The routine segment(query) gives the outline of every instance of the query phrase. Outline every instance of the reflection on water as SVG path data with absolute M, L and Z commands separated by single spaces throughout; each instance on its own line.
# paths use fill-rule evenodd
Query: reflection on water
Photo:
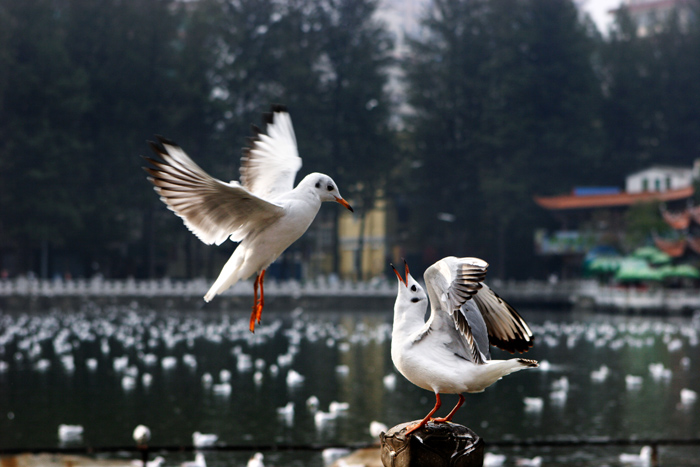
M 435 396 L 406 382 L 399 374 L 392 385 L 393 367 L 390 356 L 391 312 L 386 312 L 266 314 L 264 324 L 249 334 L 246 313 L 148 311 L 133 309 L 4 314 L 0 318 L 0 447 L 40 448 L 60 445 L 57 427 L 61 424 L 83 425 L 83 437 L 76 443 L 95 446 L 132 445 L 131 432 L 138 423 L 151 427 L 153 445 L 189 445 L 194 431 L 217 434 L 220 443 L 241 445 L 260 444 L 354 443 L 371 441 L 369 425 L 375 419 L 389 426 L 423 417 L 433 405 Z M 589 315 L 524 311 L 537 339 L 528 357 L 542 361 L 541 369 L 515 373 L 479 394 L 470 394 L 454 421 L 471 427 L 486 440 L 535 439 L 566 439 L 574 437 L 655 438 L 700 438 L 699 402 L 691 397 L 700 391 L 698 335 L 700 321 L 695 319 Z M 615 465 L 618 449 L 525 451 L 520 454 L 543 455 L 546 462 L 587 465 L 603 461 Z M 320 455 L 305 453 L 269 453 L 270 465 L 322 465 Z M 211 453 L 208 465 L 244 465 L 250 453 L 233 454 Z M 445 411 L 456 401 L 456 396 L 444 396 Z M 347 403 L 347 409 L 333 411 L 334 402 Z M 666 454 L 685 456 L 683 449 L 668 450 Z

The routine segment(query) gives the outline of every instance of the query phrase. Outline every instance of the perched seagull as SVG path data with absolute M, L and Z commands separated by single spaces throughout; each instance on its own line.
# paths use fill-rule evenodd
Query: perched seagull
M 294 178 L 302 165 L 290 116 L 283 106 L 273 106 L 272 111 L 265 115 L 266 133 L 256 127 L 241 160 L 241 181 L 226 182 L 213 178 L 202 169 L 175 143 L 158 136 L 159 143 L 150 142 L 152 149 L 162 159 L 144 158 L 153 166 L 144 168 L 161 199 L 201 241 L 207 244 L 221 244 L 228 238 L 239 244 L 204 298 L 208 302 L 240 280 L 245 279 L 255 273 L 253 309 L 250 320 L 250 330 L 254 332 L 255 323 L 260 321 L 264 303 L 263 284 L 266 268 L 307 230 L 324 201 L 336 201 L 352 212 L 352 207 L 341 196 L 336 184 L 330 176 L 319 173 L 308 174 L 294 189 Z
M 481 259 L 447 257 L 430 266 L 423 275 L 429 295 L 409 273 L 407 263 L 405 267 L 405 280 L 392 265 L 399 280 L 398 293 L 394 308 L 391 354 L 395 366 L 409 381 L 424 389 L 434 391 L 436 398 L 436 405 L 421 422 L 407 427 L 406 435 L 424 426 L 441 406 L 440 394 L 459 394 L 459 402 L 446 417 L 431 420 L 435 422 L 448 422 L 464 402 L 463 392 L 481 392 L 500 378 L 515 371 L 539 366 L 537 361 L 519 358 L 500 360 L 490 360 L 489 343 L 512 353 L 527 351 L 533 344 L 532 331 L 517 312 L 482 282 L 486 274 L 488 264 Z M 429 296 L 431 312 L 428 322 L 423 322 Z

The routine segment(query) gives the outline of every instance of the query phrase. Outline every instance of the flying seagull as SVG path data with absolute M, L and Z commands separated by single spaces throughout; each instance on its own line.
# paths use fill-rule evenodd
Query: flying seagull
M 392 266 L 399 280 L 398 293 L 394 308 L 391 354 L 395 367 L 413 384 L 435 393 L 436 401 L 435 406 L 422 421 L 407 427 L 406 436 L 429 422 L 449 422 L 465 400 L 463 392 L 481 392 L 500 378 L 515 371 L 539 366 L 537 361 L 525 359 L 490 360 L 489 343 L 512 353 L 527 351 L 533 344 L 532 331 L 517 312 L 483 283 L 488 265 L 485 261 L 477 258 L 446 257 L 429 267 L 424 274 L 428 294 L 409 273 L 408 264 L 405 265 L 405 278 Z M 440 394 L 459 394 L 459 402 L 446 417 L 430 419 L 441 406 Z M 428 321 L 424 319 L 429 297 L 431 312 Z
M 266 126 L 265 132 L 255 127 L 241 158 L 240 181 L 225 182 L 212 177 L 201 168 L 174 142 L 158 136 L 158 143 L 148 142 L 160 159 L 145 157 L 152 167 L 144 167 L 160 198 L 200 240 L 207 244 L 221 244 L 228 238 L 239 244 L 204 298 L 208 302 L 240 280 L 248 278 L 255 273 L 253 310 L 250 319 L 250 330 L 254 333 L 255 323 L 260 321 L 264 303 L 263 284 L 266 268 L 307 230 L 324 201 L 334 201 L 353 211 L 350 205 L 341 196 L 336 184 L 330 176 L 319 173 L 310 173 L 294 188 L 294 178 L 302 165 L 290 116 L 285 107 L 277 105 L 264 115 Z

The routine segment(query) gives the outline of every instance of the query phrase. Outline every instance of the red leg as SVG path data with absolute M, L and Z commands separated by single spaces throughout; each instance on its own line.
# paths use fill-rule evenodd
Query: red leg
M 441 404 L 440 394 L 436 392 L 436 403 L 434 407 L 426 416 L 422 421 L 416 424 L 409 426 L 406 431 L 405 436 L 407 436 L 413 432 L 426 425 L 434 413 L 440 408 Z
M 260 299 L 259 304 L 257 311 L 256 318 L 258 325 L 261 321 L 261 316 L 264 305 L 264 301 L 263 284 L 264 279 L 266 270 L 262 270 L 262 271 L 259 276 L 260 295 Z
M 449 422 L 457 411 L 463 404 L 465 400 L 464 396 L 461 393 L 459 396 L 459 400 L 455 407 L 452 410 L 446 417 L 442 418 L 437 418 L 432 421 L 440 423 L 443 422 Z
M 258 300 L 258 289 L 260 278 L 259 274 L 254 281 L 254 303 L 251 314 L 249 326 L 250 332 L 254 332 L 255 325 L 255 321 L 257 316 L 257 310 L 259 301 Z

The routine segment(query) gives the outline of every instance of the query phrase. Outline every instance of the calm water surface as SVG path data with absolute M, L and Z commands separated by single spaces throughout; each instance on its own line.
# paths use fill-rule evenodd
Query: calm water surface
M 133 444 L 131 433 L 138 423 L 152 428 L 152 445 L 189 445 L 193 431 L 218 434 L 220 444 L 251 445 L 259 444 L 370 443 L 369 423 L 377 419 L 388 426 L 423 417 L 434 405 L 434 396 L 404 380 L 394 369 L 390 357 L 391 312 L 320 312 L 268 313 L 254 336 L 247 331 L 248 312 L 231 313 L 155 311 L 117 308 L 105 310 L 91 309 L 73 312 L 9 313 L 0 314 L 0 448 L 41 448 L 61 446 L 57 433 L 59 423 L 83 425 L 85 434 L 75 445 L 108 446 Z M 700 392 L 700 318 L 663 318 L 521 311 L 536 333 L 536 345 L 526 356 L 545 362 L 541 369 L 513 373 L 480 394 L 471 394 L 453 421 L 472 427 L 484 440 L 535 439 L 565 439 L 582 437 L 647 438 L 700 438 L 700 401 L 682 403 L 681 390 Z M 513 466 L 517 457 L 543 456 L 544 465 L 619 465 L 618 454 L 639 448 L 501 450 Z M 266 465 L 323 466 L 321 455 L 313 452 L 266 452 Z M 700 456 L 700 448 L 662 448 L 662 465 L 691 464 Z M 207 453 L 207 465 L 244 465 L 251 453 Z M 332 402 L 348 403 L 347 411 L 320 417 L 317 412 L 328 412 Z M 166 455 L 167 465 L 177 465 L 192 455 Z M 541 398 L 541 410 L 528 408 L 524 398 Z M 443 397 L 445 414 L 457 398 L 450 395 Z M 292 402 L 293 414 L 284 416 L 277 410 Z M 307 403 L 312 396 L 319 399 L 316 413 Z M 221 390 L 229 371 L 230 394 Z M 493 358 L 509 357 L 497 351 Z

